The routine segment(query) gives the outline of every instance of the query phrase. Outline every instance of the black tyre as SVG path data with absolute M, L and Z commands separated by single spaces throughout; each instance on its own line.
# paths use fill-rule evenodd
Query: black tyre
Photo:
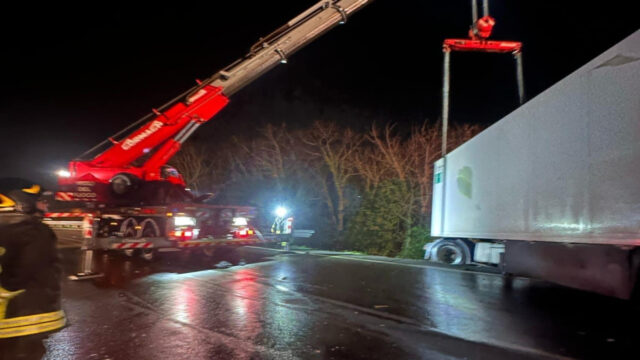
M 138 178 L 130 174 L 121 173 L 116 175 L 110 179 L 110 188 L 113 195 L 117 197 L 122 197 L 126 195 L 131 193 L 133 189 L 135 189 L 138 183 Z
M 210 257 L 214 256 L 217 253 L 214 247 L 212 246 L 204 246 L 206 247 L 202 247 L 202 252 L 205 256 Z
M 160 237 L 160 229 L 155 220 L 148 218 L 141 222 L 140 227 L 141 225 L 141 237 L 145 238 L 146 237 Z M 140 257 L 145 260 L 149 261 L 153 260 L 156 251 L 152 248 L 146 248 L 144 249 L 140 249 Z
M 432 260 L 436 262 L 452 265 L 463 265 L 468 263 L 470 259 L 469 250 L 465 243 L 459 240 L 447 239 L 441 240 L 432 248 Z
M 120 236 L 124 238 L 138 238 L 141 231 L 137 230 L 138 224 L 135 218 L 126 218 L 122 223 L 120 227 Z M 132 257 L 135 253 L 135 249 L 125 249 L 121 252 L 128 257 Z

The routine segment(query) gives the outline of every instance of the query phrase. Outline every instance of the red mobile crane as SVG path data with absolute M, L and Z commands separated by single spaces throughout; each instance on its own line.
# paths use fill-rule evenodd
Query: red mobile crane
M 195 130 L 210 119 L 228 103 L 228 97 L 279 63 L 286 63 L 287 57 L 335 26 L 345 22 L 348 16 L 373 0 L 322 0 L 252 46 L 248 54 L 174 99 L 120 132 L 116 134 L 69 163 L 68 170 L 59 171 L 60 192 L 55 195 L 58 200 L 77 201 L 123 205 L 162 204 L 169 202 L 194 200 L 185 189 L 185 183 L 180 174 L 166 164 Z
M 230 96 L 279 63 L 286 63 L 288 57 L 335 26 L 346 22 L 349 16 L 373 0 L 322 0 L 253 45 L 248 54 L 213 75 L 161 107 L 104 141 L 69 163 L 68 169 L 58 172 L 60 190 L 55 196 L 63 205 L 57 212 L 46 214 L 44 221 L 54 229 L 63 243 L 80 242 L 83 254 L 78 275 L 87 276 L 92 274 L 92 255 L 94 250 L 122 250 L 131 255 L 135 251 L 140 252 L 146 260 L 152 257 L 154 249 L 202 247 L 206 255 L 211 255 L 212 245 L 244 245 L 266 240 L 246 222 L 254 216 L 254 209 L 249 207 L 205 205 L 186 190 L 182 175 L 166 164 L 194 131 L 209 120 L 227 104 Z

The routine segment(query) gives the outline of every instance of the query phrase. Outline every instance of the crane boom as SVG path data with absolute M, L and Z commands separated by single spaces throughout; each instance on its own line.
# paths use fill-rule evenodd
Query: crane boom
M 337 25 L 345 23 L 350 15 L 373 0 L 348 0 L 328 1 L 324 0 L 316 4 L 274 32 L 253 45 L 249 54 L 242 59 L 235 62 L 216 74 L 204 83 L 214 86 L 223 87 L 225 96 L 231 95 L 264 73 L 280 63 L 286 63 L 288 57 L 326 32 Z
M 184 182 L 179 174 L 169 175 L 161 170 L 188 138 L 198 127 L 209 120 L 228 103 L 228 97 L 280 63 L 286 63 L 288 57 L 335 26 L 346 22 L 349 16 L 373 0 L 322 0 L 253 45 L 248 54 L 234 62 L 188 91 L 128 128 L 125 136 L 120 139 L 113 137 L 91 150 L 100 148 L 104 144 L 110 145 L 106 150 L 89 159 L 74 160 L 69 163 L 69 172 L 59 178 L 61 189 L 69 200 L 106 201 L 110 195 L 93 187 L 95 183 L 108 184 L 123 180 L 129 187 L 133 180 L 146 182 L 155 181 L 164 181 L 183 186 Z

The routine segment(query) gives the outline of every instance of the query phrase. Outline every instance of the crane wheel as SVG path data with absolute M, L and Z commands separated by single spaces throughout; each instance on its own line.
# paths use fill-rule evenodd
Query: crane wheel
M 141 230 L 141 237 L 159 237 L 161 233 L 160 234 L 160 229 L 158 225 L 154 219 L 148 218 L 143 220 L 140 224 Z M 153 248 L 147 248 L 143 249 L 140 249 L 140 257 L 145 260 L 149 261 L 153 260 L 155 253 Z
M 131 191 L 135 186 L 138 182 L 136 177 L 130 174 L 120 173 L 111 178 L 110 183 L 110 188 L 114 195 L 121 196 L 125 195 L 131 192 Z
M 141 232 L 137 229 L 138 227 L 138 223 L 135 218 L 130 217 L 124 220 L 121 225 L 120 230 L 121 237 L 126 238 L 138 238 Z M 122 250 L 123 254 L 129 257 L 133 256 L 135 252 L 134 249 L 126 249 Z

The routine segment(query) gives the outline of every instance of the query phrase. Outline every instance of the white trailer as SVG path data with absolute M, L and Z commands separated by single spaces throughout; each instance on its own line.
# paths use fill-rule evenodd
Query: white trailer
M 539 278 L 565 285 L 622 298 L 630 298 L 637 282 L 640 255 L 640 30 L 631 35 L 435 163 L 431 236 L 442 238 L 427 246 L 425 257 L 439 262 L 462 263 L 477 262 L 499 264 L 505 273 Z

